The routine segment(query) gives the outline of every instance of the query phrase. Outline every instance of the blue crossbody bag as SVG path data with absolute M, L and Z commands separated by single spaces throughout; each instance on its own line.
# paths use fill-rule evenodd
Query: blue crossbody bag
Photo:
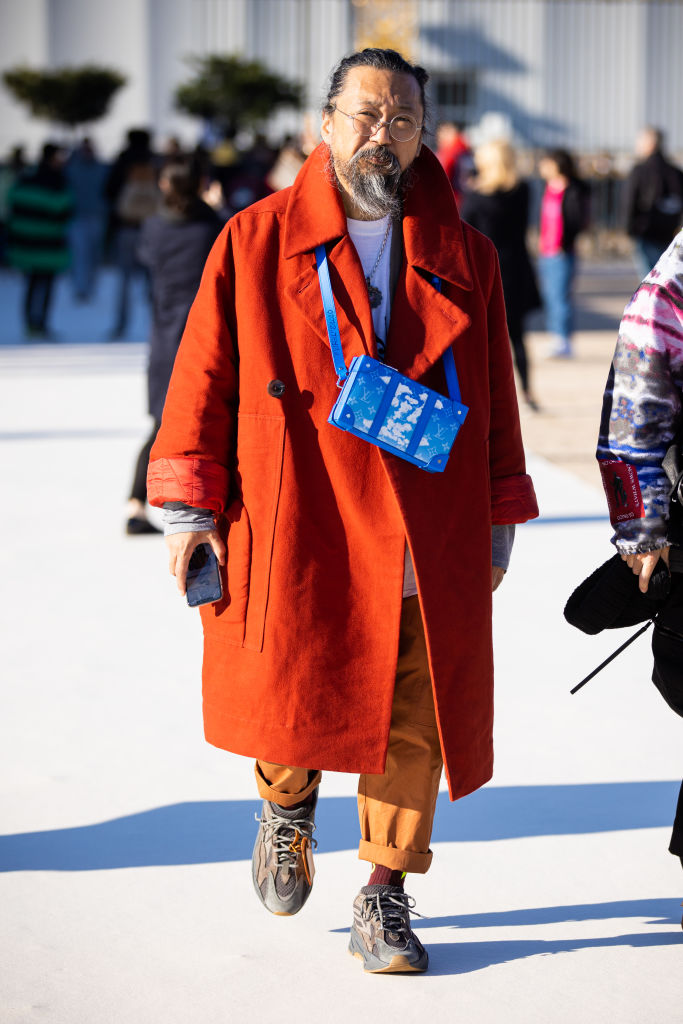
M 380 361 L 366 355 L 353 357 L 348 369 L 345 364 L 325 248 L 321 244 L 315 251 L 321 293 L 333 361 L 341 390 L 329 416 L 328 422 L 429 472 L 443 472 L 456 436 L 468 412 L 468 407 L 462 403 L 453 353 L 450 347 L 443 356 L 449 394 L 449 398 L 403 375 Z M 435 276 L 432 283 L 440 292 L 441 281 Z

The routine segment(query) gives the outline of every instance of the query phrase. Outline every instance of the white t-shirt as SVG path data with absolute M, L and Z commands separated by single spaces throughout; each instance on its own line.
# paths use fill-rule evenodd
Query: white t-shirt
M 388 226 L 388 233 L 380 261 L 371 279 L 372 286 L 380 290 L 382 297 L 380 305 L 372 309 L 372 313 L 379 358 L 384 359 L 390 316 L 390 251 L 393 226 L 389 224 L 389 215 L 378 220 L 364 221 L 347 218 L 348 231 L 359 255 L 365 278 L 369 277 L 377 260 Z

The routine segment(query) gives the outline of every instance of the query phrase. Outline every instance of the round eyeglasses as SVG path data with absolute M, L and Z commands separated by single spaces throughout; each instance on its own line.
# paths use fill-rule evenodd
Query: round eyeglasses
M 422 127 L 412 115 L 399 114 L 387 122 L 380 119 L 374 114 L 367 112 L 363 112 L 355 114 L 349 114 L 343 111 L 336 105 L 334 109 L 352 121 L 355 132 L 363 137 L 369 137 L 375 134 L 383 127 L 387 127 L 392 139 L 397 142 L 406 142 L 411 141 Z

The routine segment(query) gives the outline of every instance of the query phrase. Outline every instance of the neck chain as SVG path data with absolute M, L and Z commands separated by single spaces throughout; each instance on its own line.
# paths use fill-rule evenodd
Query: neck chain
M 372 279 L 377 270 L 382 258 L 386 245 L 391 227 L 391 217 L 389 216 L 384 236 L 378 254 L 371 272 L 365 279 L 368 291 L 371 308 L 376 308 L 380 306 L 383 300 L 383 294 L 381 290 L 372 284 Z

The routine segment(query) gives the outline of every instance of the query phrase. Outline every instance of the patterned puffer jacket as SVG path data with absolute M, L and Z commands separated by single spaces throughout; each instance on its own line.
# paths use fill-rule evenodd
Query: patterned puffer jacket
M 683 386 L 683 234 L 682 230 L 637 290 L 625 311 L 605 392 L 597 454 L 615 533 L 613 540 L 620 552 L 625 554 L 651 551 L 666 545 L 670 483 L 661 465 L 673 440 L 681 441 Z

